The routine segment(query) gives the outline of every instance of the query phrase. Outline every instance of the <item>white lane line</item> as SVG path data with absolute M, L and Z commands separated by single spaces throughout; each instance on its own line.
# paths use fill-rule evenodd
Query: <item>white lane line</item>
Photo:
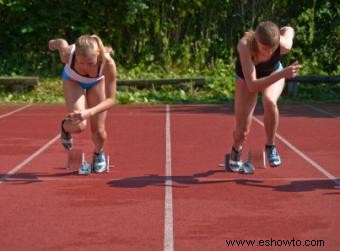
M 0 177 L 0 184 L 10 177 L 31 161 L 45 150 L 52 144 L 57 140 L 59 139 L 60 135 L 58 134 L 52 139 L 35 152 L 27 158 L 22 162 L 16 166 L 8 172 L 3 176 Z
M 2 115 L 0 115 L 0 119 L 4 118 L 13 114 L 20 111 L 25 109 L 31 106 L 31 104 L 27 104 L 29 105 L 24 106 L 12 111 Z
M 313 110 L 328 116 L 331 117 L 335 118 L 340 119 L 340 116 L 335 115 L 337 114 L 331 113 L 323 109 L 316 107 L 312 105 L 304 105 L 304 106 L 309 108 Z
M 172 185 L 172 177 L 171 146 L 171 139 L 170 116 L 170 108 L 168 104 L 166 107 L 166 151 L 165 180 L 165 208 L 164 231 L 164 251 L 174 251 L 173 226 L 173 208 Z
M 289 181 L 289 182 L 300 181 L 309 181 L 313 182 L 318 181 L 326 181 L 330 182 L 329 178 L 322 178 L 302 177 L 298 178 L 290 177 L 287 178 L 283 177 L 272 178 L 264 177 L 260 178 L 260 177 L 253 178 L 253 177 L 246 176 L 239 178 L 227 178 L 229 177 L 221 178 L 206 178 L 198 177 L 184 176 L 182 177 L 177 177 L 172 181 L 179 184 L 177 185 L 190 185 L 194 186 L 202 184 L 196 182 L 205 182 L 209 183 L 224 182 L 238 182 L 242 181 L 250 183 L 255 182 L 261 183 L 264 182 L 280 181 L 284 182 Z M 8 177 L 5 182 L 45 182 L 52 181 L 50 182 L 66 181 L 75 183 L 80 182 L 80 183 L 89 182 L 101 182 L 106 181 L 106 178 L 98 178 L 82 177 L 78 179 L 73 179 L 77 174 L 70 173 L 70 178 L 54 177 L 43 177 L 43 173 L 40 177 L 38 173 L 35 177 L 14 177 Z M 142 179 L 138 179 L 138 182 L 144 183 L 147 182 L 152 182 L 155 180 L 147 177 Z M 115 178 L 109 180 L 112 182 L 118 182 L 125 178 Z M 340 186 L 335 188 L 340 189 Z M 119 185 L 115 186 L 119 188 Z
M 279 134 L 276 134 L 276 137 L 289 147 L 292 150 L 309 163 L 316 169 L 324 175 L 329 179 L 333 181 L 337 186 L 340 186 L 340 179 L 339 179 L 330 173 L 323 167 L 310 158 L 300 150 L 287 140 Z M 253 120 L 254 120 L 263 127 L 264 127 L 264 123 L 260 120 L 257 118 L 253 116 Z

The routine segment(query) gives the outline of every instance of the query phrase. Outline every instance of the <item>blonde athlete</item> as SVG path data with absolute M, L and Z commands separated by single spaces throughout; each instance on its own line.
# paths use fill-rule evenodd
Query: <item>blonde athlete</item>
M 234 103 L 236 125 L 233 134 L 233 143 L 231 153 L 229 159 L 229 168 L 235 172 L 246 172 L 249 170 L 243 170 L 241 159 L 242 146 L 250 130 L 253 113 L 256 105 L 258 92 L 262 91 L 262 101 L 264 109 L 264 121 L 266 137 L 265 150 L 270 167 L 278 167 L 281 163 L 281 159 L 275 145 L 275 135 L 277 130 L 279 119 L 279 113 L 277 101 L 283 90 L 285 82 L 285 78 L 290 78 L 295 77 L 300 67 L 296 62 L 285 68 L 284 69 L 280 61 L 282 55 L 287 53 L 291 50 L 294 36 L 294 29 L 288 26 L 280 28 L 272 22 L 266 21 L 259 24 L 255 31 L 246 32 L 244 36 L 239 41 L 237 47 L 236 76 L 236 82 L 235 105 Z
M 106 171 L 106 159 L 103 149 L 107 134 L 105 129 L 106 111 L 114 105 L 116 90 L 116 66 L 114 61 L 110 55 L 112 49 L 104 46 L 100 38 L 95 35 L 82 35 L 76 40 L 75 44 L 70 45 L 63 39 L 54 39 L 49 41 L 48 45 L 50 50 L 59 52 L 60 59 L 65 64 L 62 75 L 64 96 L 66 106 L 69 113 L 61 123 L 61 142 L 66 150 L 70 150 L 73 144 L 72 133 L 79 133 L 85 130 L 87 123 L 87 119 L 89 119 L 92 135 L 92 140 L 94 144 L 94 150 L 92 167 L 94 172 L 100 173 Z M 90 167 L 83 166 L 88 170 L 78 170 L 82 174 L 91 172 Z

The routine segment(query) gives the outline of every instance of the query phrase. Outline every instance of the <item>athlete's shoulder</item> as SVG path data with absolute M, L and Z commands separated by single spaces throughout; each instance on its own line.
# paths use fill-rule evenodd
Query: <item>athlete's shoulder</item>
M 116 73 L 116 65 L 114 60 L 110 55 L 109 53 L 105 53 L 104 58 L 104 72 L 105 76 L 106 74 L 113 75 L 111 74 L 115 75 Z
M 249 51 L 250 45 L 251 47 L 251 42 L 253 34 L 252 32 L 245 32 L 244 36 L 240 39 L 239 40 L 237 46 L 237 50 L 240 51 L 238 52 Z

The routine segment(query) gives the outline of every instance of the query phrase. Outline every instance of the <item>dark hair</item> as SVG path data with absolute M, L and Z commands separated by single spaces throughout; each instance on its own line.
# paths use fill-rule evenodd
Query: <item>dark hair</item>
M 279 45 L 280 37 L 280 31 L 277 25 L 274 23 L 270 21 L 266 21 L 259 23 L 255 31 L 255 37 L 257 41 L 266 46 L 271 47 L 275 47 Z

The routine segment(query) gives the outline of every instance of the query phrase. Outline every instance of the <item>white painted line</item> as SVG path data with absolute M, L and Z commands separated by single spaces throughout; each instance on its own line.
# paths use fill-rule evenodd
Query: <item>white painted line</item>
M 4 118 L 13 114 L 20 111 L 25 109 L 31 106 L 31 104 L 28 104 L 28 105 L 21 107 L 8 113 L 1 115 L 0 114 L 0 119 Z
M 164 231 L 164 251 L 174 251 L 173 226 L 173 208 L 172 185 L 172 175 L 171 144 L 171 140 L 170 117 L 170 108 L 168 104 L 166 107 L 166 153 L 165 178 L 165 208 Z
M 305 105 L 305 107 L 307 107 L 313 110 L 328 116 L 331 117 L 335 118 L 340 119 L 340 116 L 335 115 L 337 114 L 331 113 L 323 109 L 316 107 L 312 105 Z
M 189 174 L 188 176 L 178 177 L 172 181 L 177 183 L 177 186 L 183 185 L 187 186 L 192 185 L 190 186 L 203 185 L 198 182 L 207 183 L 219 183 L 228 182 L 233 183 L 242 182 L 251 184 L 254 183 L 260 184 L 266 182 L 294 182 L 309 181 L 313 182 L 318 181 L 326 181 L 331 182 L 328 178 L 306 177 L 299 177 L 301 178 L 293 177 L 274 177 L 270 178 L 266 177 L 258 177 L 250 176 L 252 177 L 246 175 L 237 177 L 223 177 L 219 178 L 201 177 L 191 177 Z M 43 173 L 40 177 L 38 173 L 35 177 L 15 177 L 17 178 L 9 177 L 3 182 L 46 182 L 50 181 L 51 182 L 66 181 L 70 183 L 74 183 L 81 182 L 79 183 L 90 182 L 102 182 L 107 180 L 107 178 L 90 177 L 84 176 L 78 179 L 71 173 L 70 172 L 70 177 L 62 178 L 64 177 L 43 177 Z M 153 182 L 155 179 L 146 177 L 138 179 L 138 182 Z M 119 182 L 125 179 L 123 176 L 122 178 L 118 178 L 110 179 L 110 182 Z M 335 189 L 340 189 L 340 187 L 336 186 Z M 191 181 L 196 181 L 192 184 Z M 76 177 L 79 177 L 78 174 Z
M 0 177 L 0 184 L 4 182 L 6 179 L 10 177 L 31 161 L 45 150 L 52 144 L 57 140 L 58 140 L 60 136 L 59 134 L 56 136 L 31 155 L 22 162 L 16 166 L 4 175 L 5 176 Z
M 329 179 L 333 181 L 337 186 L 340 186 L 340 179 L 339 179 L 330 173 L 323 167 L 314 161 L 305 154 L 291 143 L 279 134 L 276 134 L 276 137 L 289 147 L 292 150 L 309 163 L 316 169 L 324 175 Z M 253 115 L 253 120 L 254 120 L 259 124 L 264 127 L 264 123 L 255 117 Z
M 257 177 L 255 178 L 245 175 L 244 176 L 236 178 L 237 177 L 231 178 L 227 178 L 229 177 L 223 178 L 204 178 L 200 177 L 198 178 L 194 178 L 194 179 L 199 181 L 200 182 L 236 182 L 243 181 L 246 183 L 258 182 L 258 183 L 275 181 L 281 181 L 283 182 L 288 181 L 292 182 L 297 181 L 313 181 L 311 182 L 318 181 L 324 181 L 331 182 L 329 179 L 325 178 L 321 178 L 303 177 L 299 178 L 295 177 L 286 177 L 288 178 L 282 177 L 276 177 L 271 178 L 265 177 Z M 189 179 L 185 178 L 180 178 L 180 177 L 175 180 L 182 181 L 180 180 L 186 181 Z M 335 188 L 340 189 L 340 186 Z

